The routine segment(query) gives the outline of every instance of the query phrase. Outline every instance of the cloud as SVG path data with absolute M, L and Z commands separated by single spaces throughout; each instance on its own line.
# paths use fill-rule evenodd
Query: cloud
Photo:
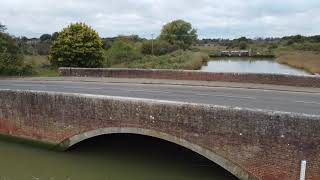
M 85 0 L 31 0 L 27 1 L 23 0 L 1 0 L 0 5 L 1 9 L 0 14 L 0 22 L 7 25 L 9 32 L 18 36 L 22 35 L 32 37 L 37 37 L 44 33 L 52 33 L 60 30 L 72 22 L 84 22 L 90 25 L 98 31 L 102 37 L 106 37 L 115 36 L 121 34 L 138 34 L 145 37 L 149 37 L 153 33 L 159 33 L 162 26 L 167 22 L 177 19 L 184 19 L 191 22 L 196 29 L 198 29 L 200 37 L 232 37 L 247 36 L 252 37 L 281 36 L 295 34 L 302 34 L 307 35 L 320 34 L 320 0 L 271 0 L 267 1 L 263 0 L 226 0 L 222 1 L 218 0 L 154 0 L 93 0 L 89 1 Z

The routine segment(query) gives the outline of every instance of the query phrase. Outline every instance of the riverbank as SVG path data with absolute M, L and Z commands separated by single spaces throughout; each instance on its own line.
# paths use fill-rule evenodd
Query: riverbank
M 142 56 L 138 59 L 134 59 L 125 63 L 112 64 L 106 68 L 132 68 L 155 69 L 176 69 L 195 70 L 199 70 L 202 66 L 208 62 L 209 56 L 205 53 L 201 52 L 187 51 L 179 50 L 166 55 L 158 56 L 152 56 L 150 55 Z M 24 56 L 24 62 L 27 64 L 32 66 L 33 72 L 30 76 L 39 77 L 55 77 L 59 76 L 57 68 L 53 68 L 50 63 L 47 56 L 31 55 L 27 55 L 29 56 Z M 106 60 L 109 57 L 105 57 Z
M 276 58 L 277 62 L 296 68 L 303 69 L 313 74 L 320 74 L 320 54 L 319 52 L 307 51 L 279 51 L 281 52 L 277 52 Z
M 250 58 L 275 58 L 278 63 L 290 66 L 291 67 L 304 70 L 312 74 L 320 74 L 320 53 L 317 48 L 312 48 L 315 50 L 303 48 L 307 45 L 296 44 L 289 46 L 285 45 L 285 43 L 280 43 L 277 45 L 271 46 L 255 44 L 251 44 L 249 48 L 255 49 L 256 52 L 259 52 L 259 54 L 253 57 L 247 57 Z M 218 52 L 227 50 L 227 46 L 217 45 L 209 45 L 211 46 L 205 45 L 207 46 L 194 46 L 200 52 L 208 54 L 212 58 L 222 58 L 216 55 Z M 295 47 L 298 46 L 299 48 Z
M 201 69 L 208 61 L 209 57 L 214 59 L 219 57 L 214 57 L 210 56 L 209 51 L 184 51 L 180 50 L 166 55 L 158 56 L 144 56 L 139 59 L 128 62 L 130 63 L 114 64 L 110 66 L 113 68 L 132 68 L 155 69 L 176 69 L 197 70 Z M 256 56 L 252 57 L 247 57 L 252 59 L 259 58 L 266 58 L 275 57 L 278 63 L 287 65 L 298 69 L 302 69 L 313 74 L 320 74 L 320 53 L 309 51 L 280 50 L 278 50 L 275 56 L 263 55 Z M 33 76 L 54 77 L 59 76 L 58 70 L 51 67 L 50 63 L 47 56 L 25 56 L 24 61 L 29 64 L 32 65 L 34 72 Z
M 209 58 L 210 57 L 206 54 L 201 52 L 198 52 L 186 51 L 179 50 L 172 53 L 166 55 L 158 56 L 145 56 L 137 60 L 132 61 L 128 63 L 117 64 L 110 66 L 113 68 L 133 68 L 154 69 L 175 69 L 196 70 L 200 70 L 203 65 L 204 64 L 208 62 Z

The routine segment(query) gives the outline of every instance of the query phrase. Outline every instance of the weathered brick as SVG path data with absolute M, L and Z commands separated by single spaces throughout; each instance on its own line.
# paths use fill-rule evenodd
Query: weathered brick
M 308 163 L 307 170 L 307 180 L 320 180 L 320 117 L 300 114 L 286 113 L 205 105 L 163 101 L 143 100 L 128 98 L 118 98 L 103 96 L 58 93 L 0 90 L 0 133 L 4 134 L 30 138 L 36 140 L 56 144 L 71 145 L 70 138 L 92 131 L 111 128 L 116 132 L 120 131 L 130 133 L 125 129 L 134 128 L 139 133 L 143 133 L 174 142 L 187 147 L 211 159 L 239 177 L 246 179 L 253 178 L 271 180 L 299 179 L 300 161 L 305 159 Z
M 95 69 L 85 68 L 59 68 L 59 71 L 62 76 L 94 77 L 104 77 L 127 78 L 143 78 L 160 79 L 183 80 L 208 81 L 232 82 L 245 83 L 269 84 L 278 85 L 298 86 L 307 87 L 315 87 L 320 88 L 320 76 L 306 75 L 298 76 L 294 75 L 276 74 L 265 74 L 243 73 L 215 73 L 195 71 L 183 70 L 158 70 L 136 69 L 109 69 L 99 68 Z

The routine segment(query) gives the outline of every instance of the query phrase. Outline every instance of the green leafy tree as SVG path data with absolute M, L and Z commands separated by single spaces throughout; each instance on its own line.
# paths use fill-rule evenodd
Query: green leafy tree
M 90 27 L 83 23 L 76 23 L 70 25 L 62 30 L 57 38 L 53 43 L 50 53 L 50 59 L 51 63 L 55 66 L 62 67 L 62 66 L 67 67 L 101 67 L 103 63 L 103 54 L 102 49 L 103 43 L 97 32 Z
M 22 56 L 19 48 L 15 40 L 8 34 L 1 32 L 0 35 L 0 74 L 3 75 L 22 75 L 31 74 L 32 72 L 32 67 L 24 64 Z
M 1 63 L 7 65 L 11 64 L 14 65 L 20 65 L 22 61 L 21 58 L 19 58 L 20 53 L 19 48 L 14 40 L 10 35 L 3 33 L 1 33 L 0 36 L 0 43 Z M 7 58 L 4 58 L 5 57 Z
M 175 20 L 163 26 L 160 36 L 160 40 L 164 40 L 170 43 L 170 44 L 179 46 L 180 48 L 185 50 L 191 47 L 191 45 L 192 45 L 197 42 L 197 30 L 192 27 L 191 23 L 187 22 L 183 20 Z
M 52 36 L 49 34 L 44 34 L 40 36 L 40 41 L 42 42 L 46 41 L 51 40 Z
M 241 37 L 238 39 L 236 39 L 237 41 L 242 42 L 249 42 L 249 39 L 245 37 Z

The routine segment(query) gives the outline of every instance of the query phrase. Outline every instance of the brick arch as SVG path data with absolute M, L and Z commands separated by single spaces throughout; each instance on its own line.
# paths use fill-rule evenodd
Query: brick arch
M 125 132 L 157 137 L 168 140 L 186 147 L 207 157 L 241 179 L 254 179 L 254 178 L 270 180 L 299 179 L 301 160 L 307 160 L 306 176 L 308 180 L 320 180 L 320 158 L 319 154 L 320 148 L 320 116 L 316 115 L 301 114 L 241 108 L 167 101 L 98 95 L 69 93 L 29 91 L 0 90 L 0 134 L 29 139 L 33 141 L 55 146 L 58 144 L 67 147 L 76 139 L 93 137 L 100 134 L 120 133 Z M 143 129 L 153 130 L 144 133 Z M 158 132 L 166 133 L 172 136 L 167 136 Z M 128 129 L 131 128 L 143 128 L 141 129 Z M 223 160 L 219 163 L 219 158 Z
M 202 147 L 180 138 L 162 132 L 158 132 L 154 130 L 138 128 L 114 127 L 112 128 L 104 128 L 93 130 L 72 136 L 67 138 L 58 144 L 58 148 L 63 151 L 66 150 L 74 145 L 90 138 L 93 138 L 101 135 L 116 134 L 134 134 L 152 137 L 160 139 L 179 145 L 199 154 L 213 162 L 217 164 L 232 174 L 240 179 L 245 179 L 254 180 L 259 179 L 254 176 L 244 169 L 238 165 L 223 157 L 209 150 L 202 148 Z

